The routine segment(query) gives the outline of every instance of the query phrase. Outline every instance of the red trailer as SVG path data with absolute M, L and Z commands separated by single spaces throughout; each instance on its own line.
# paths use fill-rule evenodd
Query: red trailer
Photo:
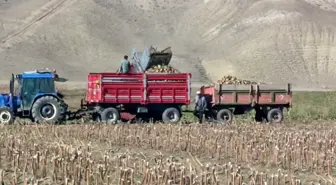
M 164 73 L 133 73 L 129 74 L 107 73 L 90 73 L 88 76 L 88 82 L 86 100 L 82 100 L 82 108 L 81 112 L 89 113 L 95 119 L 99 119 L 105 122 L 115 122 L 119 120 L 132 120 L 136 118 L 143 120 L 153 119 L 171 123 L 175 123 L 179 121 L 182 115 L 181 106 L 190 104 L 191 86 L 191 74 L 189 73 L 168 74 Z
M 202 94 L 205 95 L 209 103 L 208 107 L 209 111 L 206 116 L 211 117 L 219 121 L 224 122 L 231 122 L 233 118 L 233 115 L 238 115 L 243 114 L 249 111 L 254 109 L 256 111 L 255 120 L 257 121 L 261 121 L 265 120 L 269 122 L 277 123 L 283 121 L 283 108 L 290 108 L 292 99 L 291 85 L 289 84 L 283 87 L 279 87 L 279 85 L 235 85 L 219 84 L 217 85 L 207 86 L 203 86 L 201 89 Z

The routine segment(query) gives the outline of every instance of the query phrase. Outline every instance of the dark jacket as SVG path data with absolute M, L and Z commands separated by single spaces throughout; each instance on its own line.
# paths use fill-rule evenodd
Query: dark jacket
M 199 111 L 205 111 L 207 107 L 207 102 L 204 96 L 201 96 L 196 103 L 196 110 Z

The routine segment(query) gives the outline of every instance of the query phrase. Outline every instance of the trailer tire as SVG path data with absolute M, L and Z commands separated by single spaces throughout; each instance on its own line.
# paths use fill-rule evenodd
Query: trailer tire
M 111 123 L 113 124 L 117 123 L 118 120 L 120 120 L 120 115 L 119 111 L 115 108 L 114 107 L 110 107 L 110 108 L 103 109 L 100 114 L 100 117 L 101 121 L 106 123 L 111 124 Z
M 177 123 L 179 122 L 181 118 L 181 114 L 179 110 L 178 109 L 174 107 L 170 107 L 170 108 L 165 109 L 163 113 L 162 114 L 162 121 L 165 123 Z M 173 115 L 173 119 L 172 117 Z
M 14 122 L 14 114 L 12 110 L 8 107 L 3 107 L 1 108 L 0 109 L 0 123 L 3 124 L 10 124 Z
M 37 99 L 33 105 L 31 110 L 32 116 L 35 122 L 39 123 L 44 122 L 51 123 L 55 123 L 59 121 L 60 121 L 61 115 L 61 106 L 57 99 L 55 97 L 51 96 L 44 96 L 38 99 Z
M 267 118 L 268 122 L 273 123 L 281 123 L 279 122 L 283 121 L 283 111 L 277 108 L 272 108 L 274 109 L 269 110 L 267 114 Z
M 228 109 L 222 109 L 218 111 L 217 114 L 217 121 L 221 122 L 225 124 L 230 123 L 232 122 L 233 116 L 232 111 L 231 111 Z

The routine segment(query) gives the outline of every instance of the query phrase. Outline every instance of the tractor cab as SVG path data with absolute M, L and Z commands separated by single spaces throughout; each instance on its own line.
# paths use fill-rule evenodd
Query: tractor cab
M 17 74 L 15 78 L 18 84 L 17 87 L 18 85 L 17 91 L 13 93 L 12 87 L 14 87 L 14 80 L 11 80 L 11 93 L 16 95 L 20 97 L 21 101 L 21 106 L 20 106 L 22 111 L 25 112 L 30 110 L 32 105 L 37 97 L 46 95 L 47 94 L 54 96 L 57 96 L 54 80 L 56 74 L 50 71 L 46 71 L 36 70 L 35 71 L 31 71 L 22 73 L 21 74 Z
M 55 81 L 65 81 L 59 78 L 55 70 L 51 71 L 47 69 L 39 69 L 41 70 L 30 71 L 15 75 L 16 76 L 12 75 L 10 82 L 10 94 L 0 94 L 0 123 L 10 123 L 14 121 L 15 117 L 27 118 L 31 118 L 34 122 L 42 122 L 53 123 L 64 120 L 66 117 L 68 105 L 62 100 L 63 96 L 60 96 L 57 92 L 55 86 Z
M 23 117 L 30 116 L 36 121 L 54 121 L 63 115 L 68 107 L 62 99 L 64 97 L 58 93 L 55 87 L 55 81 L 61 81 L 57 74 L 55 70 L 52 71 L 47 69 L 40 69 L 38 70 L 30 71 L 15 75 L 15 78 L 13 74 L 10 83 L 10 94 L 14 95 L 13 101 L 14 99 L 13 107 L 17 107 L 17 111 L 19 109 Z M 15 81 L 17 83 L 17 87 L 14 91 Z

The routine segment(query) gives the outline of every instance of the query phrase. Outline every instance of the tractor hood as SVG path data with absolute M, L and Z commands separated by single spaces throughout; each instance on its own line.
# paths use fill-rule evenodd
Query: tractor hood
M 9 100 L 9 94 L 0 94 L 0 107 L 3 106 L 8 106 Z
M 2 106 L 6 107 L 10 107 L 11 101 L 14 101 L 12 102 L 14 107 L 20 107 L 21 102 L 20 97 L 16 96 L 11 96 L 8 94 L 0 94 L 0 107 Z
M 136 49 L 133 49 L 132 53 L 133 57 L 133 63 L 136 67 L 135 71 L 136 70 L 138 72 L 142 72 L 146 71 L 152 67 L 158 65 L 169 65 L 170 61 L 171 61 L 172 55 L 171 47 L 169 47 L 161 51 L 157 51 L 154 47 L 150 46 L 151 47 L 147 48 L 142 52 L 137 52 Z

